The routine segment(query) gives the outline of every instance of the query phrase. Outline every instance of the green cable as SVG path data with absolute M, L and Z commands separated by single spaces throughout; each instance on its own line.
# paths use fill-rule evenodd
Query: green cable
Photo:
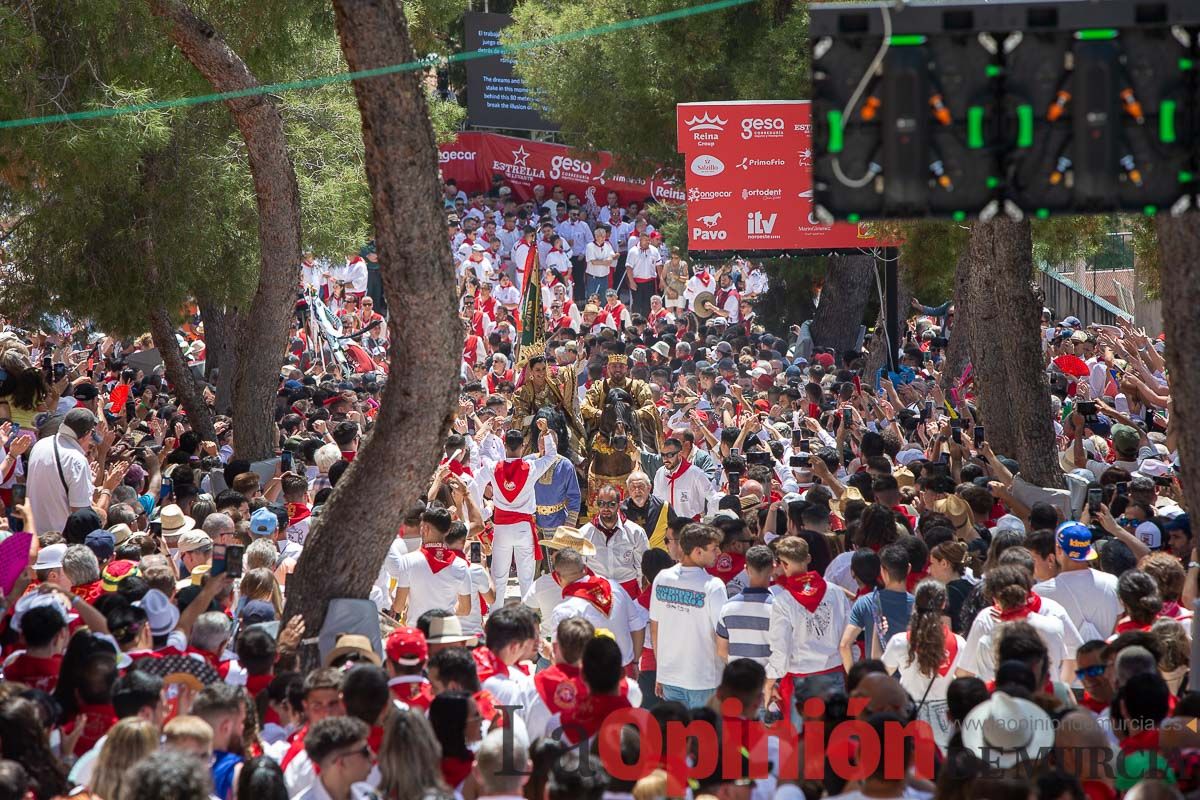
M 261 85 L 244 89 L 106 108 L 0 121 L 0 130 L 66 122 L 108 118 L 147 111 L 186 107 L 268 94 L 316 88 L 363 79 L 428 68 L 437 64 L 441 58 L 427 58 L 371 69 L 293 81 Z M 446 60 L 451 63 L 518 52 L 644 26 L 654 25 L 750 4 L 756 0 L 715 0 L 705 4 L 617 22 L 500 47 L 486 48 L 451 55 Z

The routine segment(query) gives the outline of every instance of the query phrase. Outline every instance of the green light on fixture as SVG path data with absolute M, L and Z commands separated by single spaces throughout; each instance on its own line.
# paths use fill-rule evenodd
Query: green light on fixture
M 1037 217 L 1040 219 L 1047 219 L 1050 215 L 1050 211 L 1046 208 L 1040 208 L 1035 211 Z
M 1180 183 L 1188 183 L 1192 181 L 1194 177 L 1190 171 L 1184 171 L 1180 170 L 1177 175 L 1177 181 Z
M 952 217 L 954 221 L 960 222 L 966 220 L 966 214 L 963 210 L 954 211 Z
M 1172 100 L 1164 100 L 1160 103 L 1159 110 L 1159 129 L 1160 140 L 1164 143 L 1175 143 L 1177 136 L 1175 122 L 1175 116 L 1177 105 L 1176 101 Z
M 1190 70 L 1194 68 L 1194 61 L 1189 58 L 1180 58 L 1178 61 L 1178 66 L 1181 71 L 1186 71 Z
M 1002 74 L 1002 68 L 998 65 L 988 65 L 985 70 L 985 74 L 990 78 L 997 77 Z
M 1027 148 L 1031 146 L 1033 142 L 1033 136 L 1034 118 L 1032 105 L 1027 104 L 1022 104 L 1017 107 L 1018 121 L 1018 147 Z
M 983 106 L 969 106 L 967 112 L 967 121 L 968 125 L 967 134 L 968 147 L 972 149 L 981 149 L 984 145 L 984 136 L 983 132 L 984 110 Z
M 986 180 L 986 184 L 988 189 L 996 189 L 999 185 L 999 179 L 994 176 L 989 176 Z
M 1156 206 L 1151 204 L 1152 205 L 1146 205 L 1143 209 L 1144 216 L 1151 217 L 1155 216 L 1158 210 Z
M 857 223 L 861 218 L 859 214 L 855 213 L 851 213 L 847 215 L 847 220 L 852 223 Z
M 1075 39 L 1082 41 L 1088 41 L 1109 40 L 1117 38 L 1118 34 L 1118 29 L 1108 28 L 1102 29 L 1086 29 L 1075 32 Z
M 889 41 L 890 46 L 896 47 L 907 46 L 917 46 L 925 44 L 927 40 L 925 35 L 912 34 L 914 35 L 892 35 Z
M 842 124 L 842 115 L 840 111 L 834 110 L 827 111 L 827 119 L 829 130 L 829 135 L 828 150 L 832 153 L 840 153 L 844 147 Z

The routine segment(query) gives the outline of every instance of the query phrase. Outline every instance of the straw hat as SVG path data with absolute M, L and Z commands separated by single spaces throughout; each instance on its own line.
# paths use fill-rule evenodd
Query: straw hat
M 166 506 L 161 510 L 159 518 L 162 525 L 162 532 L 164 536 L 175 536 L 195 528 L 195 520 L 185 515 L 177 504 L 171 504 Z
M 995 692 L 988 700 L 975 707 L 968 715 L 961 728 L 964 747 L 1003 770 L 1011 767 L 1023 760 L 1036 760 L 1053 746 L 1055 737 L 1053 723 L 1046 711 L 1031 701 L 1013 697 L 1003 692 Z
M 566 548 L 575 550 L 584 556 L 592 556 L 596 554 L 596 549 L 592 542 L 582 535 L 577 528 L 566 526 L 559 526 L 551 539 L 542 541 L 541 544 L 548 549 L 557 550 Z
M 957 495 L 950 495 L 934 503 L 934 510 L 950 518 L 959 536 L 965 536 L 970 530 L 972 526 L 972 517 L 968 503 Z
M 430 622 L 430 628 L 426 640 L 427 644 L 451 644 L 473 642 L 477 637 L 463 634 L 460 620 L 456 615 L 447 617 L 431 617 Z
M 359 634 L 343 634 L 337 638 L 334 649 L 329 652 L 325 660 L 325 665 L 329 666 L 339 657 L 348 654 L 355 653 L 359 654 L 368 661 L 376 666 L 381 666 L 381 659 L 375 651 L 369 638 Z

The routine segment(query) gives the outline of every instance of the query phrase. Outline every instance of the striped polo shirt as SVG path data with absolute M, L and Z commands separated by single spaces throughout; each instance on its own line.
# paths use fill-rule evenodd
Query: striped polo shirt
M 768 637 L 771 608 L 773 596 L 769 589 L 748 587 L 728 600 L 723 607 L 717 635 L 729 641 L 729 659 L 747 658 L 765 665 L 771 653 Z

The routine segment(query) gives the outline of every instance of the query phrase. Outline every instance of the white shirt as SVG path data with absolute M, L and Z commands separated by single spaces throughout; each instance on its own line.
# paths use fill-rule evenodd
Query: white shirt
M 552 572 L 538 576 L 522 599 L 522 604 L 538 611 L 540 618 L 540 634 L 542 638 L 552 638 L 557 628 L 551 625 L 551 619 L 555 608 L 562 599 L 562 590 Z
M 1096 639 L 1103 640 L 1108 638 L 1114 631 L 1121 608 L 1117 592 L 1118 579 L 1113 575 L 1093 569 L 1060 572 L 1056 577 L 1035 585 L 1033 589 L 1041 598 L 1054 600 L 1063 607 L 1084 642 Z
M 626 266 L 632 270 L 633 277 L 638 280 L 656 279 L 658 274 L 657 268 L 661 263 L 661 258 L 657 250 L 653 248 L 643 249 L 639 246 L 630 250 L 627 257 Z
M 591 241 L 586 247 L 586 274 L 601 277 L 607 277 L 612 269 L 610 265 L 597 263 L 615 258 L 616 253 L 611 242 L 607 240 L 601 245 Z
M 498 227 L 496 233 L 500 243 L 500 252 L 502 257 L 507 258 L 511 257 L 513 247 L 522 237 L 522 232 L 520 228 L 514 227 L 511 231 L 503 227 Z
M 548 432 L 543 439 L 545 455 L 539 457 L 527 456 L 525 460 L 531 465 L 526 481 L 512 501 L 505 498 L 500 487 L 496 484 L 495 469 L 499 462 L 486 460 L 481 467 L 478 481 L 482 487 L 490 482 L 492 486 L 494 508 L 532 515 L 536 510 L 535 486 L 539 478 L 547 471 L 553 467 L 557 460 L 557 451 L 552 436 Z
M 633 231 L 633 227 L 630 223 L 617 220 L 610 221 L 610 239 L 621 252 L 626 252 L 628 249 L 628 241 L 630 233 Z
M 62 531 L 72 508 L 89 508 L 92 502 L 93 486 L 88 458 L 73 432 L 64 425 L 57 435 L 39 440 L 29 452 L 27 472 L 27 496 L 31 506 L 38 534 L 54 531 Z M 55 456 L 55 441 L 58 445 L 58 462 Z M 69 491 L 64 492 L 63 485 L 64 477 Z M 62 479 L 59 472 L 58 463 L 62 468 Z
M 510 666 L 507 675 L 496 674 L 490 677 L 482 683 L 481 688 L 491 693 L 495 701 L 495 706 L 519 706 L 522 710 L 517 713 L 523 724 L 526 711 L 531 707 L 533 701 L 537 696 L 536 687 L 531 676 L 526 675 L 515 667 Z
M 828 582 L 844 588 L 852 592 L 857 591 L 857 584 L 851 571 L 851 563 L 855 551 L 851 550 L 839 554 L 832 560 L 827 568 L 823 577 Z
M 996 667 L 994 655 L 995 635 L 1001 624 L 998 618 L 998 612 L 994 606 L 989 606 L 977 615 L 968 634 L 966 648 L 960 660 L 960 668 L 986 681 L 994 680 Z M 1061 664 L 1066 657 L 1063 626 L 1059 619 L 1043 613 L 1030 613 L 1023 620 L 1035 628 L 1047 648 L 1050 662 L 1050 675 L 1052 680 L 1058 680 L 1061 673 Z
M 617 530 L 609 540 L 599 528 L 590 522 L 579 529 L 580 535 L 591 541 L 597 550 L 596 555 L 584 557 L 586 565 L 599 575 L 609 578 L 619 584 L 640 578 L 642 558 L 649 548 L 647 535 L 642 527 L 627 519 L 619 518 Z
M 367 278 L 368 274 L 365 260 L 360 258 L 356 258 L 344 266 L 336 277 L 341 282 L 349 282 L 351 285 L 350 289 L 354 292 L 365 292 L 367 285 Z
M 519 283 L 523 282 L 526 266 L 530 251 L 535 249 L 537 245 L 531 245 L 520 238 L 513 246 L 512 251 L 512 257 Z M 537 258 L 535 255 L 532 266 L 533 272 L 535 279 L 537 272 Z
M 700 567 L 688 567 L 678 564 L 661 571 L 655 579 L 651 594 L 650 619 L 657 624 L 657 641 L 654 648 L 657 662 L 657 681 L 662 684 L 693 690 L 711 690 L 719 685 L 724 664 L 717 655 L 716 643 L 722 608 L 726 600 L 726 588 L 723 582 Z
M 393 582 L 401 573 L 401 560 L 410 551 L 402 538 L 396 537 L 390 545 L 379 574 L 370 592 L 370 599 L 375 601 L 380 610 L 390 609 L 393 597 Z
M 809 612 L 786 590 L 777 593 L 771 605 L 769 636 L 772 651 L 766 667 L 768 678 L 779 680 L 789 674 L 813 674 L 839 667 L 842 663 L 839 648 L 841 637 L 849 619 L 850 603 L 845 594 L 837 586 L 828 586 L 814 612 Z
M 688 310 L 694 311 L 694 302 L 697 295 L 703 292 L 710 292 L 714 294 L 717 290 L 717 279 L 708 273 L 709 281 L 706 286 L 696 274 L 687 280 L 683 296 L 686 302 Z
M 592 603 L 581 597 L 562 597 L 560 592 L 560 600 L 553 610 L 551 624 L 552 636 L 556 636 L 557 628 L 562 621 L 576 617 L 583 617 L 596 628 L 611 631 L 621 651 L 622 665 L 628 665 L 640 654 L 633 651 L 632 633 L 645 628 L 649 621 L 647 613 L 641 604 L 631 598 L 617 582 L 607 578 L 612 592 L 613 602 L 611 613 L 606 616 Z
M 459 596 L 472 594 L 472 586 L 467 563 L 457 558 L 437 573 L 433 572 L 422 550 L 418 550 L 400 557 L 396 586 L 409 588 L 406 619 L 413 626 L 422 614 L 432 609 L 443 609 L 455 614 Z
M 515 285 L 510 283 L 509 286 L 499 285 L 494 288 L 492 294 L 499 305 L 507 307 L 515 305 L 519 306 L 521 302 L 521 290 Z
M 561 276 L 564 281 L 569 281 L 571 277 L 571 266 L 570 259 L 573 254 L 569 251 L 551 249 L 543 260 L 543 267 L 555 270 Z
M 755 296 L 764 294 L 768 291 L 769 285 L 768 277 L 765 271 L 761 270 L 757 270 L 749 273 L 745 279 L 745 294 L 749 296 Z
M 945 675 L 935 672 L 932 679 L 921 672 L 919 662 L 915 659 L 909 664 L 908 630 L 893 635 L 882 654 L 882 661 L 890 672 L 898 672 L 901 685 L 917 703 L 922 703 L 918 718 L 930 723 L 936 743 L 944 750 L 948 746 L 953 733 L 953 727 L 947 714 L 947 691 L 950 684 L 955 678 L 955 674 L 967 644 L 961 635 L 953 634 L 957 644 L 957 651 Z
M 485 565 L 468 562 L 469 580 L 471 584 L 471 610 L 467 615 L 459 617 L 462 630 L 465 635 L 481 636 L 483 632 L 483 620 L 480 594 L 491 591 L 492 585 L 490 574 Z
M 673 482 L 668 478 L 668 470 L 664 465 L 656 472 L 653 484 L 653 495 L 662 502 L 669 504 L 678 515 L 694 519 L 703 515 L 707 505 L 708 497 L 712 489 L 712 484 L 708 476 L 693 462 L 687 470 Z
M 569 220 L 559 224 L 556 230 L 557 234 L 567 240 L 575 253 L 583 253 L 587 245 L 594 240 L 593 234 L 587 223 L 581 220 L 573 222 Z

